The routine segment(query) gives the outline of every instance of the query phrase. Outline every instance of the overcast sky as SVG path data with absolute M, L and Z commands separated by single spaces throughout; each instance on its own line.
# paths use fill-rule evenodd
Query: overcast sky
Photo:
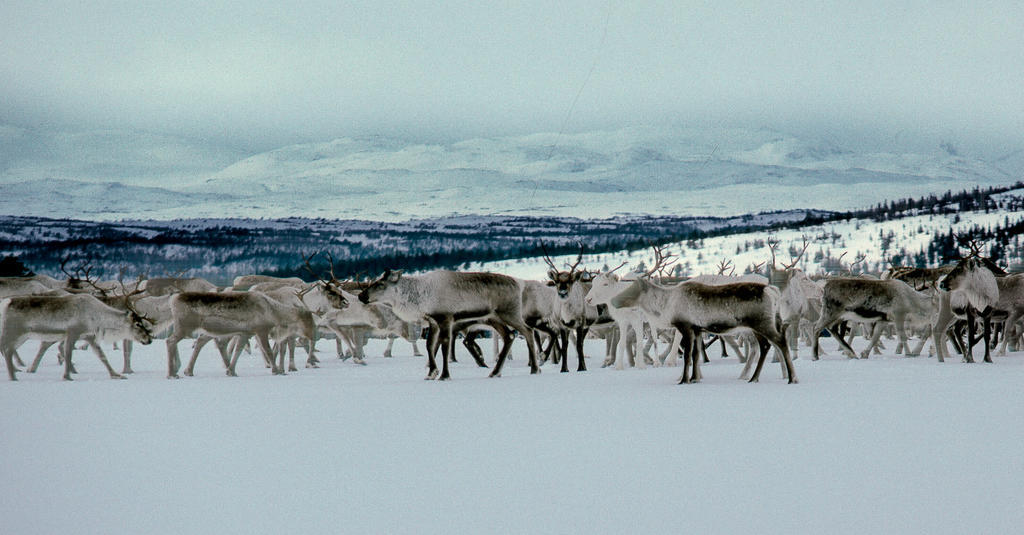
M 968 144 L 1024 145 L 1024 2 L 810 1 L 806 2 L 570 1 L 411 1 L 323 2 L 294 6 L 288 2 L 50 2 L 7 0 L 0 2 L 0 122 L 43 128 L 128 128 L 184 135 L 257 151 L 291 143 L 377 133 L 427 141 L 551 131 L 575 131 L 657 123 L 722 123 L 879 140 L 949 139 Z

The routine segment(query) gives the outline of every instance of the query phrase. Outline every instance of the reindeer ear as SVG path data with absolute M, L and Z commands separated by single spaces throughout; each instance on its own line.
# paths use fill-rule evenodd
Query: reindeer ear
M 548 276 L 552 281 L 556 281 L 558 278 L 558 273 L 557 271 L 552 269 L 548 271 Z
M 577 272 L 572 275 L 572 279 L 574 282 L 579 281 L 581 280 L 584 273 L 585 272 Z
M 546 286 L 550 287 L 554 287 L 556 286 L 556 282 L 554 280 L 550 280 L 546 282 Z
M 388 281 L 393 283 L 398 281 L 404 272 L 403 270 L 396 270 L 389 273 L 389 276 L 387 278 Z

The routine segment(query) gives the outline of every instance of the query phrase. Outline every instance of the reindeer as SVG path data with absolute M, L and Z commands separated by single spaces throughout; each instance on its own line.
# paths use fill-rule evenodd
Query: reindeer
M 793 359 L 798 356 L 800 321 L 806 319 L 812 321 L 817 319 L 817 311 L 813 309 L 807 292 L 812 290 L 813 283 L 809 284 L 809 279 L 804 272 L 796 267 L 806 251 L 811 242 L 803 235 L 803 244 L 798 254 L 791 256 L 790 264 L 782 263 L 781 269 L 776 267 L 776 250 L 780 241 L 770 238 L 766 241 L 771 253 L 771 265 L 769 269 L 769 279 L 772 285 L 781 290 L 781 297 L 779 302 L 782 327 L 790 344 L 789 348 Z
M 934 308 L 932 297 L 918 292 L 901 280 L 878 280 L 859 278 L 834 278 L 826 281 L 823 290 L 821 315 L 814 327 L 815 334 L 812 341 L 812 355 L 814 360 L 818 360 L 820 354 L 819 337 L 824 328 L 835 338 L 848 358 L 856 358 L 856 354 L 847 341 L 835 331 L 835 324 L 841 319 L 872 323 L 883 321 L 893 322 L 902 343 L 906 346 L 907 338 L 905 327 L 906 321 L 922 325 L 929 324 L 933 320 Z M 868 347 L 860 356 L 867 359 L 870 351 L 882 332 L 877 328 Z
M 219 290 L 217 286 L 202 278 L 196 277 L 189 278 L 173 277 L 162 277 L 158 278 L 150 278 L 146 279 L 141 287 L 151 296 L 160 296 L 183 292 L 215 292 Z
M 999 299 L 994 306 L 994 310 L 1007 316 L 1004 321 L 1003 338 L 996 355 L 1005 355 L 1009 341 L 1019 335 L 1018 323 L 1024 316 L 1024 273 L 1017 273 L 996 278 L 999 292 Z
M 975 342 L 975 315 L 983 319 L 984 361 L 991 363 L 990 347 L 992 307 L 999 302 L 999 288 L 996 278 L 1007 273 L 988 259 L 980 256 L 980 247 L 972 240 L 969 245 L 972 252 L 966 257 L 961 259 L 939 283 L 939 288 L 949 292 L 949 305 L 953 315 L 966 317 L 968 336 L 967 345 L 962 345 L 964 362 L 973 363 L 972 347 Z M 936 324 L 936 344 L 940 362 L 944 360 L 941 352 L 946 349 L 941 339 L 949 323 Z M 943 316 L 942 321 L 950 321 L 951 317 Z
M 555 289 L 560 301 L 559 315 L 563 328 L 559 332 L 559 353 L 563 358 L 561 365 L 561 372 L 568 372 L 567 355 L 570 330 L 575 336 L 575 343 L 578 359 L 577 371 L 586 371 L 585 357 L 583 344 L 590 327 L 599 321 L 600 314 L 596 307 L 587 305 L 584 300 L 591 278 L 586 270 L 576 271 L 582 260 L 584 247 L 580 243 L 580 252 L 574 264 L 566 271 L 559 270 L 555 265 L 542 242 L 541 246 L 544 253 L 544 261 L 549 267 L 547 284 Z
M 315 340 L 315 326 L 309 311 L 282 304 L 261 293 L 233 292 L 216 293 L 200 292 L 184 292 L 173 295 L 170 302 L 173 319 L 173 332 L 166 340 L 168 355 L 168 378 L 178 378 L 177 372 L 180 366 L 177 345 L 182 338 L 203 334 L 216 338 L 228 336 L 256 337 L 265 361 L 275 375 L 284 374 L 282 353 L 282 365 L 278 366 L 274 361 L 275 352 L 270 347 L 269 338 L 274 330 L 294 326 L 301 330 L 301 336 Z M 243 344 L 237 344 L 227 368 L 227 375 L 236 377 L 235 368 Z M 185 371 L 185 375 L 192 375 L 197 355 L 195 351 Z
M 591 287 L 585 297 L 586 304 L 594 306 L 601 305 L 608 305 L 608 314 L 614 321 L 619 333 L 618 340 L 609 357 L 613 357 L 616 370 L 624 370 L 628 341 L 628 333 L 633 332 L 639 345 L 643 336 L 643 325 L 646 319 L 643 313 L 637 306 L 615 306 L 610 304 L 613 298 L 631 285 L 634 280 L 621 280 L 613 272 L 627 264 L 624 263 L 616 268 L 607 272 L 598 274 L 593 280 Z M 642 356 L 637 354 L 635 358 L 636 367 L 643 369 L 646 365 Z M 661 366 L 660 360 L 654 359 L 654 366 Z M 607 359 L 603 366 L 612 364 Z M 652 332 L 652 340 L 656 336 Z
M 87 341 L 113 378 L 124 379 L 123 375 L 116 373 L 99 347 L 97 342 L 106 338 L 120 339 L 131 338 L 143 344 L 149 344 L 152 339 L 146 320 L 135 311 L 126 296 L 127 310 L 123 311 L 107 306 L 94 296 L 86 294 L 52 296 L 20 296 L 7 298 L 0 302 L 0 350 L 5 358 L 10 380 L 16 380 L 13 358 L 14 351 L 28 338 L 47 340 L 62 339 L 64 360 L 64 380 L 72 380 L 72 352 L 76 341 L 81 337 Z
M 559 342 L 562 333 L 565 329 L 561 319 L 561 300 L 551 283 L 525 280 L 522 283 L 522 314 L 524 322 L 534 330 L 536 343 L 539 352 L 544 354 L 544 362 L 548 359 L 552 351 L 557 352 L 561 350 Z M 539 337 L 541 333 L 548 335 L 549 341 L 547 349 L 541 349 L 541 341 Z M 564 359 L 566 355 L 556 355 L 556 359 Z M 476 353 L 471 349 L 471 353 L 476 357 Z
M 637 306 L 611 306 L 612 299 L 632 284 L 633 280 L 621 280 L 613 273 L 627 264 L 623 263 L 614 269 L 597 275 L 593 280 L 585 298 L 587 305 L 608 305 L 608 314 L 614 321 L 619 332 L 618 342 L 610 358 L 614 356 L 615 368 L 619 370 L 624 369 L 630 331 L 634 334 L 637 346 L 641 345 L 644 331 L 643 326 L 646 321 L 644 313 Z M 660 246 L 654 246 L 655 259 L 653 267 L 637 277 L 648 278 L 665 271 L 667 267 L 676 262 L 674 254 L 667 254 Z M 635 366 L 644 370 L 646 364 L 639 351 L 635 351 Z M 652 328 L 651 343 L 656 344 L 656 328 Z M 669 350 L 673 352 L 680 340 L 676 339 Z M 652 362 L 656 368 L 661 365 L 660 359 L 656 358 Z M 605 366 L 611 364 L 606 359 Z
M 431 328 L 428 344 L 428 379 L 449 380 L 448 360 L 454 349 L 454 339 L 460 325 L 485 323 L 495 328 L 504 341 L 490 377 L 499 377 L 513 339 L 508 329 L 514 329 L 525 337 L 528 349 L 531 374 L 539 373 L 533 329 L 522 320 L 522 282 L 509 276 L 491 273 L 469 273 L 440 270 L 420 275 L 403 275 L 402 271 L 387 270 L 359 294 L 359 299 L 363 304 L 380 303 L 390 305 L 394 313 L 404 321 L 415 322 L 426 320 Z M 442 339 L 444 343 L 442 368 L 439 376 L 432 350 Z
M 273 283 L 295 285 L 301 285 L 305 283 L 301 278 L 295 277 L 282 278 L 265 275 L 243 275 L 235 278 L 232 283 L 231 290 L 236 291 L 247 291 L 253 286 L 260 283 Z M 307 266 L 309 261 L 315 253 L 307 259 Z
M 29 278 L 12 278 L 0 277 L 0 299 L 8 297 L 27 295 L 37 295 L 46 294 L 54 290 L 39 281 Z
M 689 366 L 685 364 L 679 384 L 700 381 L 699 360 L 692 349 L 693 338 L 701 331 L 719 334 L 748 329 L 755 333 L 761 350 L 757 366 L 749 382 L 757 382 L 769 347 L 773 346 L 780 352 L 789 383 L 796 383 L 797 379 L 789 354 L 784 334 L 779 330 L 778 309 L 779 290 L 768 285 L 753 283 L 737 283 L 714 286 L 688 282 L 669 288 L 658 285 L 644 278 L 639 278 L 626 289 L 612 299 L 609 304 L 618 307 L 638 306 L 652 322 L 672 325 L 682 333 L 684 346 L 689 348 L 694 372 L 689 375 Z

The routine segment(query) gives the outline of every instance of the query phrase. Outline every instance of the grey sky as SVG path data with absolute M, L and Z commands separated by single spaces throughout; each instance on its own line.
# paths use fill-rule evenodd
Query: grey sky
M 430 140 L 565 130 L 572 131 L 664 122 L 716 122 L 814 132 L 870 140 L 946 139 L 1010 149 L 1024 142 L 1024 2 L 894 2 L 890 1 L 798 2 L 594 2 L 568 1 L 324 2 L 295 5 L 284 2 L 48 2 L 8 0 L 0 4 L 0 122 L 34 127 L 139 129 L 204 138 L 256 151 L 295 142 L 377 133 Z M 567 112 L 582 85 L 579 101 L 566 122 Z

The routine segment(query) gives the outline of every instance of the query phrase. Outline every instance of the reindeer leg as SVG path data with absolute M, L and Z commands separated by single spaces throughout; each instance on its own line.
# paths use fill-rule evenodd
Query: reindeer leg
M 167 378 L 170 379 L 176 379 L 180 377 L 177 374 L 180 364 L 177 345 L 180 339 L 176 329 L 166 340 L 167 353 L 168 373 Z
M 79 333 L 71 331 L 67 331 L 64 342 L 64 370 L 63 379 L 67 381 L 73 380 L 71 376 L 72 370 L 72 353 L 74 349 L 74 345 L 77 340 Z
M 307 351 L 307 355 L 306 368 L 318 368 L 319 361 L 316 356 L 315 339 L 307 339 L 307 345 L 305 346 Z
M 133 340 L 129 339 L 124 339 L 122 343 L 123 363 L 122 374 L 133 374 L 134 372 L 131 367 L 130 359 L 133 348 Z
M 992 331 L 991 325 L 990 312 L 983 314 L 983 327 L 984 349 L 984 357 L 983 361 L 987 363 L 992 363 L 990 343 Z
M 9 376 L 9 380 L 13 381 L 17 381 L 16 374 L 17 370 L 14 364 L 13 359 L 12 351 L 4 347 L 3 354 L 4 358 L 7 369 Z
M 975 333 L 975 320 L 972 307 L 968 305 L 966 314 L 967 320 L 967 342 L 964 353 L 964 361 L 970 363 L 974 363 L 973 354 L 973 346 L 976 342 Z
M 190 357 L 189 362 L 184 371 L 184 375 L 192 377 L 194 373 L 194 367 L 197 361 L 198 356 L 201 350 L 212 338 L 212 337 L 204 335 L 200 335 L 194 343 L 192 353 Z
M 693 356 L 692 361 L 692 366 L 690 383 L 699 383 L 704 378 L 699 368 L 702 362 L 709 362 L 706 355 L 705 346 L 703 343 L 703 333 L 700 329 L 693 328 L 692 343 L 692 352 Z
M 873 331 L 868 346 L 860 355 L 862 359 L 868 359 L 870 355 L 872 349 L 877 347 L 880 342 L 880 338 L 882 334 L 882 329 L 878 322 L 873 324 Z
M 295 337 L 289 337 L 288 342 L 289 362 L 288 371 L 295 372 L 299 371 L 295 365 L 295 360 L 296 342 Z M 282 365 L 283 368 L 283 362 Z
M 123 375 L 119 374 L 113 369 L 101 348 L 94 338 L 90 337 L 85 339 L 89 345 L 108 371 L 112 379 L 127 379 Z
M 45 341 L 41 342 L 38 350 L 32 362 L 32 363 L 26 371 L 29 373 L 35 373 L 37 369 L 46 350 L 58 342 L 51 341 Z M 60 349 L 58 346 L 58 352 Z
M 447 318 L 443 327 L 446 339 L 445 343 L 442 349 L 442 369 L 438 380 L 444 381 L 450 379 L 449 366 L 449 359 L 454 352 L 455 348 L 455 337 L 454 322 L 451 318 Z
M 436 379 L 438 372 L 435 357 L 441 342 L 442 334 L 437 320 L 432 317 L 428 334 L 427 345 L 428 367 L 428 372 L 425 379 L 430 380 Z

